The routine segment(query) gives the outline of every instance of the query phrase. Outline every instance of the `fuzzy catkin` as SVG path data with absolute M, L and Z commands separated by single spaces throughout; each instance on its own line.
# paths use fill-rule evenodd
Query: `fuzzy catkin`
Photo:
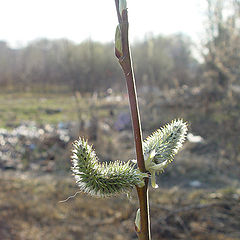
M 144 180 L 145 174 L 134 168 L 134 165 L 129 161 L 125 163 L 118 161 L 108 163 L 99 163 L 98 158 L 95 153 L 92 147 L 88 145 L 87 141 L 82 138 L 80 138 L 73 143 L 72 158 L 72 168 L 71 168 L 77 184 L 79 186 L 80 190 L 88 194 L 98 197 L 106 197 L 118 194 L 119 193 L 125 193 L 130 191 L 133 187 L 137 185 L 139 186 L 144 185 Z
M 134 168 L 134 164 L 130 161 L 126 162 L 117 161 L 108 163 L 99 163 L 98 158 L 95 152 L 85 139 L 81 138 L 73 143 L 72 158 L 72 168 L 71 168 L 77 184 L 82 192 L 98 197 L 106 197 L 118 194 L 119 193 L 127 193 L 135 186 L 144 187 L 144 177 L 149 177 L 148 173 L 143 173 L 138 169 Z M 187 123 L 180 119 L 171 122 L 155 132 L 146 139 L 143 143 L 144 157 L 146 170 L 151 174 L 151 181 L 153 188 L 157 187 L 155 175 L 163 171 L 166 166 L 171 162 L 178 151 L 181 147 L 186 137 L 187 129 Z
M 171 162 L 178 151 L 182 146 L 182 145 L 186 138 L 187 130 L 187 123 L 182 120 L 183 119 L 177 119 L 179 120 L 174 120 L 156 131 L 146 139 L 143 143 L 144 159 L 147 160 L 152 151 L 154 151 L 154 156 L 152 160 L 155 164 L 159 164 L 165 162 L 166 160 L 169 164 Z
M 155 132 L 144 141 L 143 145 L 145 165 L 146 170 L 151 173 L 151 183 L 153 188 L 157 188 L 158 186 L 156 183 L 156 174 L 163 172 L 163 171 L 173 159 L 176 154 L 181 147 L 186 137 L 187 131 L 187 123 L 180 119 L 179 120 L 175 120 Z

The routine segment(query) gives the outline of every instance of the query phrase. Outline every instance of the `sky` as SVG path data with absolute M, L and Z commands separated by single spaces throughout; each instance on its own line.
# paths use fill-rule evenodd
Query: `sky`
M 8 42 L 11 47 L 20 47 L 35 39 L 44 38 L 52 39 L 67 38 L 77 43 L 90 38 L 93 40 L 104 42 L 109 42 L 114 40 L 115 30 L 117 23 L 117 19 L 114 0 L 18 0 L 2 0 L 0 3 L 0 39 Z M 128 0 L 129 19 L 130 27 L 130 41 L 134 42 L 142 39 L 151 33 L 155 35 L 162 34 L 166 35 L 181 32 L 190 36 L 196 43 L 200 40 L 204 31 L 203 26 L 206 9 L 206 5 L 204 0 Z

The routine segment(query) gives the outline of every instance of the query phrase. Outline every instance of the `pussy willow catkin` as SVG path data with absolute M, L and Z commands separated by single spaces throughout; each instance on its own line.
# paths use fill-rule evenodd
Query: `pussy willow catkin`
M 182 120 L 183 119 L 179 119 L 177 120 L 173 120 L 169 125 L 169 123 L 164 126 L 153 133 L 153 134 L 146 138 L 147 139 L 143 142 L 144 158 L 146 161 L 153 150 L 154 152 L 154 156 L 152 160 L 153 161 L 157 164 L 164 163 L 162 162 L 167 161 L 169 163 L 171 162 L 178 151 L 182 146 L 182 145 L 185 140 L 187 132 L 187 123 Z
M 151 183 L 154 188 L 158 187 L 155 180 L 155 173 L 159 173 L 163 171 L 166 166 L 172 161 L 174 157 L 182 146 L 182 145 L 185 140 L 187 132 L 187 123 L 180 119 L 172 121 L 170 124 L 167 124 L 160 129 L 156 131 L 144 141 L 143 145 L 144 153 L 144 157 L 146 170 L 151 173 Z
M 94 150 L 82 137 L 73 143 L 72 160 L 72 171 L 80 190 L 88 194 L 99 197 L 106 197 L 120 193 L 125 193 L 132 189 L 135 186 L 144 186 L 144 177 L 148 177 L 148 173 L 143 173 L 138 169 L 134 168 L 134 165 L 129 161 L 125 163 L 118 161 L 108 163 L 99 163 L 98 158 Z M 187 129 L 187 123 L 180 119 L 181 120 L 175 120 L 156 131 L 143 142 L 144 157 L 146 170 L 151 174 L 151 181 L 153 188 L 157 187 L 155 176 L 155 174 L 162 172 L 165 167 L 171 162 L 178 151 L 181 147 L 186 137 Z
M 98 158 L 95 153 L 92 147 L 83 138 L 79 138 L 78 140 L 73 143 L 72 158 L 72 171 L 75 177 L 76 182 L 80 189 L 82 191 L 88 194 L 99 197 L 106 197 L 118 194 L 119 193 L 125 193 L 130 191 L 136 185 L 140 186 L 144 186 L 144 177 L 149 176 L 145 173 L 141 173 L 138 169 L 134 168 L 134 165 L 129 161 L 125 163 L 118 161 L 108 163 L 99 163 Z

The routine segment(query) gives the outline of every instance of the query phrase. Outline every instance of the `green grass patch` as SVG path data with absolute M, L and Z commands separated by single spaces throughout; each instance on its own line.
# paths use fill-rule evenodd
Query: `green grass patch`
M 109 117 L 110 110 L 114 110 L 115 114 L 119 112 L 128 110 L 127 101 L 115 102 L 106 102 L 104 98 L 95 100 L 88 96 L 83 98 L 78 99 L 78 103 L 73 95 L 69 94 L 59 94 L 21 93 L 0 93 L 0 128 L 6 128 L 11 129 L 25 121 L 33 121 L 39 124 L 56 124 L 60 122 L 75 121 L 79 121 L 79 112 L 81 119 L 85 120 L 89 119 L 94 115 L 100 118 Z
M 24 93 L 19 94 L 0 94 L 0 127 L 8 128 L 12 128 L 20 124 L 25 121 L 33 121 L 39 124 L 49 123 L 50 124 L 57 124 L 58 122 L 73 121 L 77 121 L 76 102 L 73 96 L 69 95 L 61 95 L 55 94 L 47 95 Z M 83 112 L 86 111 L 87 107 L 85 100 L 81 100 L 81 108 Z

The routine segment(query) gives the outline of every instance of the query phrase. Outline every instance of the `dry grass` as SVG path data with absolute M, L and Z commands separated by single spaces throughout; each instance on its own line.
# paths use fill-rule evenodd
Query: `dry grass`
M 91 240 L 127 240 L 136 239 L 133 224 L 137 205 L 135 194 L 130 201 L 125 197 L 106 199 L 94 199 L 81 194 L 65 203 L 58 203 L 78 191 L 71 176 L 45 175 L 40 177 L 16 172 L 0 172 L 0 240 Z M 175 240 L 180 239 L 193 240 L 235 240 L 240 239 L 240 195 L 238 162 L 234 163 L 223 156 L 217 157 L 211 152 L 207 152 L 204 144 L 204 154 L 201 155 L 197 152 L 193 152 L 193 147 L 187 143 L 185 149 L 178 155 L 174 164 L 170 166 L 161 177 L 159 185 L 163 188 L 154 191 L 150 189 L 152 234 L 154 240 Z M 39 97 L 27 96 L 3 95 L 0 100 L 0 125 L 9 127 L 17 125 L 23 120 L 33 120 L 39 123 L 51 123 L 56 124 L 60 121 L 67 121 L 77 119 L 74 99 L 69 96 L 62 97 L 58 96 Z M 110 133 L 100 134 L 101 138 L 94 144 L 102 159 L 130 159 L 133 153 L 132 149 L 133 145 L 131 133 L 122 132 L 117 136 Z M 101 102 L 97 107 L 99 116 L 103 118 L 109 114 L 109 109 L 115 109 L 115 105 L 107 102 Z M 169 119 L 161 119 L 157 118 L 155 122 L 147 121 L 144 126 L 151 123 L 155 129 L 161 123 Z M 196 180 L 201 182 L 201 189 L 189 188 L 189 182 Z M 170 109 L 168 114 L 164 114 L 165 118 L 173 119 L 177 115 L 175 109 Z M 49 108 L 54 109 L 61 108 L 61 113 L 47 114 L 44 110 Z M 88 114 L 88 103 L 84 102 L 82 106 L 84 114 Z M 117 111 L 121 111 L 128 108 L 125 101 Z M 151 126 L 148 132 L 152 131 Z
M 0 179 L 0 210 L 1 214 L 0 223 L 0 239 L 9 240 L 38 240 L 42 239 L 57 240 L 86 240 L 90 239 L 103 240 L 112 239 L 116 240 L 131 239 L 136 239 L 134 231 L 133 221 L 135 216 L 136 207 L 135 196 L 130 200 L 123 196 L 119 198 L 103 199 L 96 199 L 88 197 L 82 194 L 78 194 L 75 198 L 63 203 L 58 202 L 73 194 L 77 190 L 71 178 L 58 176 L 43 176 L 35 178 L 23 175 L 15 176 L 8 174 L 4 174 Z M 153 239 L 184 239 L 209 240 L 213 239 L 236 240 L 240 238 L 239 224 L 240 222 L 240 189 L 234 188 L 221 189 L 216 191 L 208 190 L 203 190 L 181 189 L 172 186 L 167 189 L 161 189 L 150 193 L 151 199 L 151 210 Z

